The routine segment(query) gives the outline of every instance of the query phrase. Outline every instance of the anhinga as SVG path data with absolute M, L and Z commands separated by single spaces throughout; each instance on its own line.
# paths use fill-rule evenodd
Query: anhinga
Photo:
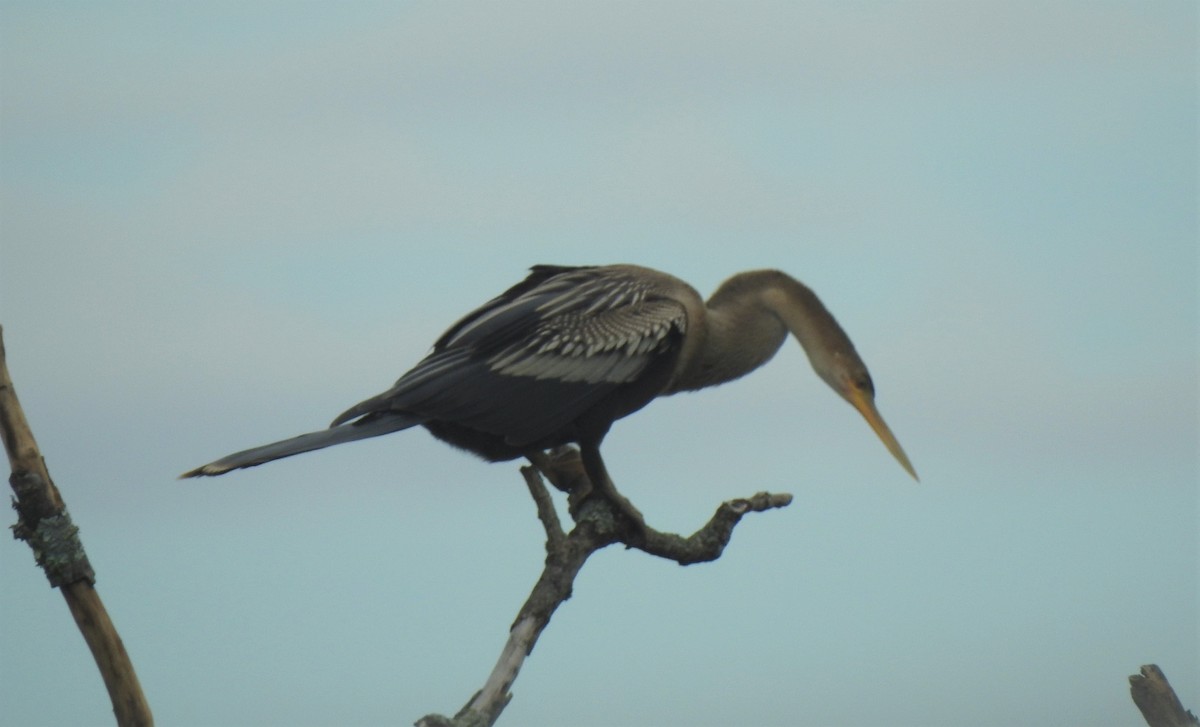
M 579 444 L 582 465 L 592 483 L 637 521 L 641 517 L 614 488 L 598 449 L 613 422 L 638 410 L 657 397 L 714 386 L 741 377 L 771 359 L 790 331 L 803 348 L 818 376 L 859 411 L 900 464 L 916 479 L 912 465 L 875 407 L 872 380 L 848 336 L 809 288 L 778 270 L 740 272 L 722 284 L 707 302 L 688 284 L 668 274 L 632 265 L 569 267 L 539 265 L 527 278 L 457 322 L 436 341 L 431 352 L 387 391 L 359 403 L 336 418 L 329 428 L 232 454 L 185 473 L 183 477 L 215 475 L 346 442 L 372 437 L 421 425 L 438 438 L 492 461 L 510 460 L 569 443 Z

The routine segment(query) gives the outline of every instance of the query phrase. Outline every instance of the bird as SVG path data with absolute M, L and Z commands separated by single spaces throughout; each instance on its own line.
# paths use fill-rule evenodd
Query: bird
M 355 405 L 336 417 L 328 428 L 231 454 L 182 474 L 181 478 L 219 475 L 322 448 L 422 426 L 439 439 L 493 462 L 525 458 L 536 464 L 544 451 L 574 443 L 590 484 L 639 525 L 644 525 L 640 512 L 618 492 L 601 457 L 600 446 L 614 422 L 641 409 L 656 398 L 715 386 L 740 378 L 768 362 L 790 334 L 799 342 L 817 376 L 859 412 L 903 469 L 917 481 L 916 471 L 877 409 L 872 378 L 849 337 L 809 286 L 774 268 L 741 272 L 729 278 L 705 301 L 691 285 L 667 273 L 631 264 L 598 266 L 534 265 L 526 278 L 460 319 L 435 341 L 430 352 L 390 388 Z

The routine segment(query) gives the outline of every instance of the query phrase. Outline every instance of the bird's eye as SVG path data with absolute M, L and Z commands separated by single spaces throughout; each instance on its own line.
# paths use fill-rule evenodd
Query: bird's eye
M 866 372 L 854 378 L 854 384 L 857 389 L 864 391 L 874 396 L 875 391 L 872 379 Z

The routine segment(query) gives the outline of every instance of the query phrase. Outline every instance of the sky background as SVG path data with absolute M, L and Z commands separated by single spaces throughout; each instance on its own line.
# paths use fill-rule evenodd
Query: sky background
M 321 427 L 347 406 L 389 387 L 456 318 L 523 277 L 528 265 L 630 262 L 667 270 L 707 293 L 737 270 L 777 266 L 811 285 L 839 318 L 873 372 L 881 410 L 923 478 L 915 485 L 849 407 L 820 383 L 792 342 L 763 371 L 719 389 L 665 399 L 616 425 L 603 450 L 615 481 L 657 528 L 691 533 L 723 500 L 764 490 L 793 492 L 791 507 L 745 519 L 720 561 L 686 568 L 613 547 L 590 561 L 520 675 L 501 724 L 537 727 L 639 725 L 1137 725 L 1126 676 L 1157 662 L 1188 707 L 1199 711 L 1196 4 L 1191 2 L 651 3 L 58 3 L 0 3 L 0 318 L 17 391 L 98 573 L 98 588 L 125 640 L 160 725 L 405 725 L 430 712 L 453 714 L 484 681 L 542 564 L 543 533 L 515 463 L 487 465 L 416 430 L 208 480 L 177 482 L 176 474 L 229 452 Z M 49 589 L 25 544 L 0 538 L 0 723 L 30 727 L 111 724 L 106 692 L 60 595 Z

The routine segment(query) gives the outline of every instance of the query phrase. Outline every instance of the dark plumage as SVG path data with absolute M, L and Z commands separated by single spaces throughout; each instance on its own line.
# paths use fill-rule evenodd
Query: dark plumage
M 876 410 L 870 376 L 847 336 L 810 289 L 781 272 L 768 270 L 740 273 L 724 283 L 706 304 L 691 286 L 667 274 L 637 266 L 565 267 L 535 266 L 527 278 L 457 322 L 436 341 L 431 352 L 389 390 L 360 403 L 338 416 L 328 429 L 232 454 L 183 474 L 187 477 L 214 475 L 337 444 L 422 425 L 439 438 L 492 461 L 509 460 L 568 443 L 577 443 L 590 480 L 637 518 L 636 511 L 616 493 L 599 454 L 599 445 L 614 421 L 640 409 L 656 397 L 716 385 L 744 375 L 772 357 L 790 330 L 804 348 L 817 374 L 860 411 L 905 469 L 917 476 Z

